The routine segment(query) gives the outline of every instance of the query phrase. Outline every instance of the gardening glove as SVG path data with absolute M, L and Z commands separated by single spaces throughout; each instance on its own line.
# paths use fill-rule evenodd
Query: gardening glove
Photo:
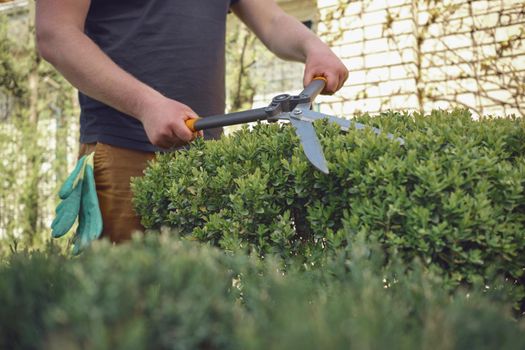
M 75 168 L 60 190 L 59 195 L 62 201 L 56 208 L 56 216 L 52 224 L 52 236 L 56 238 L 64 235 L 70 230 L 78 216 L 78 226 L 72 241 L 74 245 L 73 254 L 78 254 L 93 240 L 97 239 L 100 235 L 102 231 L 102 218 L 99 206 L 94 179 L 93 162 L 94 152 L 89 155 L 82 157 L 77 164 Z
M 83 156 L 77 163 L 74 169 L 62 186 L 59 191 L 59 197 L 62 200 L 56 208 L 55 213 L 55 217 L 51 225 L 53 238 L 59 238 L 68 232 L 74 224 L 79 213 L 86 162 L 87 156 Z
M 73 239 L 74 248 L 72 253 L 76 255 L 81 252 L 84 248 L 88 247 L 91 241 L 98 239 L 100 236 L 103 228 L 102 217 L 99 205 L 95 184 L 93 160 L 93 152 L 86 162 L 80 207 L 79 218 L 79 223 Z

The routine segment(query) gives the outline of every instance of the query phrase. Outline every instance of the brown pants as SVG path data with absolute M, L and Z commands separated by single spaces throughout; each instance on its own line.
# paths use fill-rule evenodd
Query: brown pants
M 98 198 L 103 220 L 103 231 L 101 237 L 108 237 L 110 241 L 117 243 L 130 239 L 133 233 L 137 231 L 144 232 L 144 227 L 140 224 L 140 220 L 133 208 L 130 181 L 131 177 L 142 176 L 148 162 L 155 157 L 154 153 L 136 151 L 98 143 L 92 144 L 80 144 L 79 157 L 94 152 L 94 173 Z

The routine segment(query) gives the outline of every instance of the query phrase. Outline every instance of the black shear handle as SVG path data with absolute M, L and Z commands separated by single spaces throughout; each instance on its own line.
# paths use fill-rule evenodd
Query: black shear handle
M 313 102 L 318 95 L 323 91 L 327 83 L 327 79 L 325 77 L 319 76 L 313 79 L 304 89 L 301 94 L 301 95 L 309 98 L 310 102 Z
M 190 130 L 194 132 L 207 129 L 233 125 L 241 124 L 263 120 L 266 120 L 269 116 L 267 112 L 266 113 L 267 107 L 254 109 L 222 115 L 209 116 L 204 118 L 187 119 L 185 123 Z M 301 95 L 308 98 L 312 102 L 324 88 L 326 84 L 326 78 L 322 77 L 315 77 L 308 86 L 306 86 Z
M 194 132 L 197 131 L 226 126 L 248 123 L 267 119 L 268 115 L 265 111 L 266 107 L 244 111 L 221 115 L 210 116 L 203 118 L 189 119 L 185 122 L 188 128 Z

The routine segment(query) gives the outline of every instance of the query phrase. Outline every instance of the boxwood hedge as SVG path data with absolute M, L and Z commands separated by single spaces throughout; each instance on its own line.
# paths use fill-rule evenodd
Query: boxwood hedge
M 482 294 L 459 291 L 451 295 L 440 287 L 442 282 L 438 276 L 427 273 L 415 262 L 413 272 L 405 273 L 403 265 L 393 259 L 385 267 L 382 253 L 359 241 L 350 249 L 327 260 L 325 268 L 307 271 L 291 268 L 285 275 L 271 255 L 263 261 L 242 254 L 228 255 L 216 249 L 163 236 L 150 235 L 143 241 L 138 239 L 128 244 L 113 246 L 104 241 L 98 242 L 80 257 L 72 258 L 60 255 L 52 248 L 38 252 L 18 252 L 0 259 L 0 349 L 11 349 L 317 349 L 321 348 L 338 349 L 521 349 L 525 347 L 524 324 L 509 314 L 509 306 L 501 301 L 501 291 L 490 290 Z
M 180 234 L 221 247 L 228 251 L 253 251 L 259 255 L 278 254 L 287 262 L 298 261 L 308 267 L 322 264 L 326 257 L 350 247 L 356 234 L 361 233 L 380 242 L 384 248 L 410 262 L 417 257 L 429 268 L 440 272 L 444 277 L 444 285 L 453 288 L 463 283 L 481 283 L 491 276 L 501 276 L 517 286 L 513 292 L 514 301 L 521 300 L 525 294 L 525 124 L 521 118 L 483 118 L 475 121 L 467 111 L 457 110 L 452 112 L 434 111 L 430 115 L 387 113 L 377 116 L 359 115 L 356 120 L 402 137 L 406 141 L 404 146 L 384 136 L 377 136 L 371 131 L 350 130 L 347 134 L 324 122 L 316 123 L 316 128 L 328 162 L 329 176 L 317 171 L 307 162 L 292 128 L 287 125 L 261 124 L 213 142 L 198 141 L 187 151 L 159 155 L 142 177 L 134 180 L 135 205 L 145 227 L 156 229 L 166 226 Z

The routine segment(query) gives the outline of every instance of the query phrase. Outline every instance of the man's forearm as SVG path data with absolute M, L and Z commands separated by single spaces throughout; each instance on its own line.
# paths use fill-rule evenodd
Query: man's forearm
M 187 106 L 165 97 L 160 93 L 132 76 L 117 65 L 89 38 L 75 26 L 62 26 L 59 31 L 43 29 L 37 30 L 37 37 L 39 49 L 43 57 L 56 67 L 75 87 L 87 95 L 141 121 L 144 127 L 147 137 L 153 145 L 166 149 L 171 147 L 184 145 L 195 137 L 191 130 L 186 127 L 185 120 L 189 118 L 197 118 L 196 114 Z
M 250 27 L 264 44 L 275 54 L 281 58 L 294 61 L 305 62 L 312 50 L 323 50 L 330 51 L 329 47 L 325 44 L 310 30 L 299 21 L 286 13 L 272 0 L 268 1 L 254 0 L 241 0 L 232 8 L 238 17 Z
M 328 46 L 324 43 L 310 30 L 302 23 L 295 18 L 283 12 L 272 20 L 272 24 L 271 29 L 268 33 L 269 38 L 267 44 L 268 48 L 278 56 L 284 59 L 302 62 L 305 62 L 310 52 L 314 50 L 330 50 Z
M 275 0 L 241 0 L 232 7 L 235 13 L 261 40 L 271 51 L 281 58 L 305 63 L 305 70 L 303 84 L 307 85 L 315 76 L 323 76 L 328 80 L 323 93 L 328 94 L 334 93 L 341 88 L 348 77 L 348 70 L 341 61 L 326 44 L 321 41 L 316 35 L 300 22 L 286 13 L 276 4 Z
M 38 46 L 43 57 L 56 67 L 72 85 L 87 95 L 108 105 L 122 112 L 141 120 L 148 105 L 161 95 L 158 92 L 138 80 L 122 69 L 103 53 L 95 43 L 76 27 L 65 26 L 57 30 L 42 30 L 37 34 Z

